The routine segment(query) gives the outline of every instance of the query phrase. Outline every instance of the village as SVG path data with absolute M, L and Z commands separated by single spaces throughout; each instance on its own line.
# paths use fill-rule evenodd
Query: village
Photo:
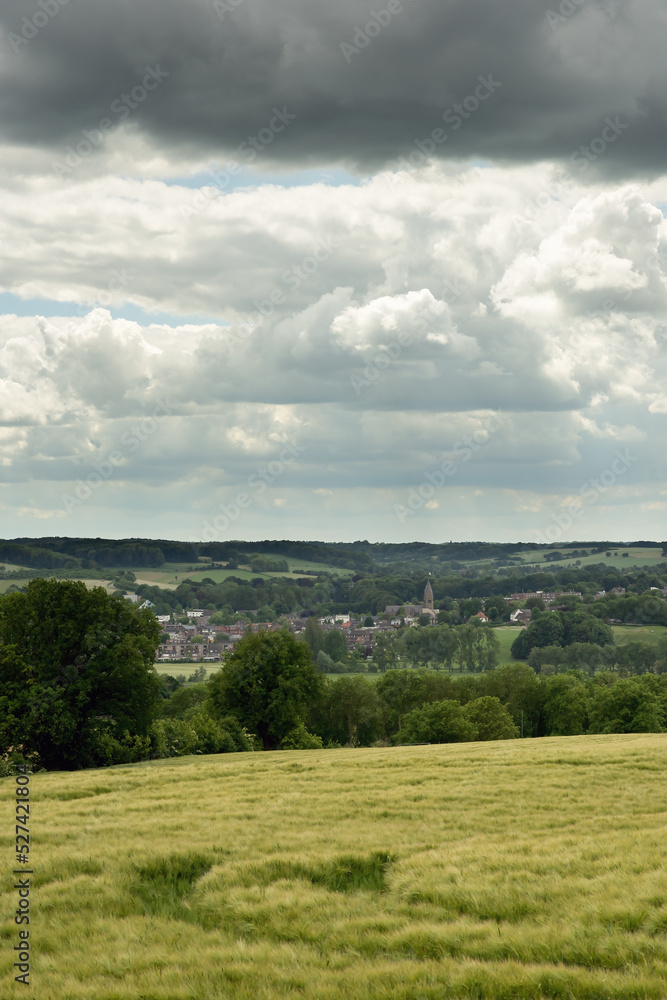
M 286 627 L 298 638 L 303 638 L 310 615 L 306 612 L 285 614 L 274 622 L 256 622 L 240 621 L 231 625 L 212 624 L 209 619 L 215 614 L 211 610 L 194 609 L 184 612 L 188 622 L 172 622 L 173 616 L 157 616 L 163 628 L 163 639 L 156 653 L 156 662 L 192 662 L 209 663 L 222 662 L 245 634 L 262 630 L 273 631 Z M 431 583 L 427 582 L 421 604 L 387 605 L 383 613 L 374 615 L 331 614 L 316 618 L 323 632 L 338 631 L 344 636 L 349 654 L 358 653 L 364 661 L 371 659 L 377 636 L 383 633 L 392 633 L 401 628 L 434 625 L 439 623 Z M 524 604 L 534 598 L 543 602 L 546 608 L 555 607 L 560 598 L 572 597 L 581 599 L 581 593 L 575 591 L 551 592 L 537 591 L 511 594 L 503 599 L 509 605 L 522 605 L 512 610 L 506 623 L 524 628 L 531 622 L 532 610 Z M 488 624 L 491 620 L 485 612 L 480 610 L 469 616 L 468 620 Z M 143 606 L 151 607 L 150 602 L 143 602 Z M 131 601 L 136 595 L 127 595 Z M 603 591 L 595 597 L 604 596 Z

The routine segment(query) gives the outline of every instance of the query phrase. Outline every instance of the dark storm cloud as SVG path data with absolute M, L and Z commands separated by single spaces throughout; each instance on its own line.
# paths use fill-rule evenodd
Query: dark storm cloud
M 342 162 L 366 171 L 414 152 L 417 139 L 441 156 L 525 160 L 569 157 L 579 147 L 597 139 L 591 166 L 616 173 L 646 173 L 663 168 L 666 151 L 667 64 L 663 56 L 667 13 L 658 0 L 560 0 L 544 0 L 515 0 L 510 4 L 489 0 L 273 0 L 177 0 L 67 0 L 0 1 L 4 51 L 0 63 L 0 121 L 6 141 L 61 150 L 106 117 L 118 125 L 120 115 L 110 111 L 112 103 L 141 84 L 149 66 L 169 74 L 126 118 L 162 147 L 220 158 L 230 155 L 247 138 L 268 127 L 275 107 L 297 117 L 267 142 L 262 156 L 293 164 Z M 429 137 L 439 128 L 443 134 L 435 144 Z M 462 114 L 453 108 L 469 98 Z M 616 122 L 616 133 L 604 120 Z

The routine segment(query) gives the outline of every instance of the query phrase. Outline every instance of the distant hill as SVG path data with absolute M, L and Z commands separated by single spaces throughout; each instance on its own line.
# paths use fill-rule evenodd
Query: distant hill
M 192 563 L 205 556 L 215 562 L 242 561 L 253 556 L 263 556 L 302 560 L 369 574 L 385 567 L 412 569 L 417 568 L 460 571 L 470 564 L 520 565 L 526 562 L 598 557 L 604 562 L 606 552 L 622 549 L 661 549 L 667 555 L 667 542 L 644 541 L 628 542 L 573 542 L 551 546 L 525 542 L 502 543 L 470 542 L 429 543 L 421 542 L 399 543 L 372 543 L 365 540 L 341 543 L 328 543 L 317 541 L 278 540 L 187 543 L 175 540 L 135 538 L 121 539 L 55 537 L 0 539 L 0 561 L 35 569 L 64 570 L 102 570 L 128 568 L 156 569 L 167 563 Z

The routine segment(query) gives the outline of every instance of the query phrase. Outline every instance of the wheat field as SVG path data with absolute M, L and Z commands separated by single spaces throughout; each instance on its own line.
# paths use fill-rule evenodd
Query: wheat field
M 14 780 L 0 780 L 2 819 L 0 830 L 4 863 L 0 995 L 52 1000 L 266 1000 L 285 997 L 324 1000 L 584 999 L 667 997 L 667 872 L 665 868 L 667 735 L 628 735 L 370 749 L 235 754 L 166 760 L 85 772 L 38 774 L 32 777 L 31 986 L 13 982 L 16 891 L 12 889 Z

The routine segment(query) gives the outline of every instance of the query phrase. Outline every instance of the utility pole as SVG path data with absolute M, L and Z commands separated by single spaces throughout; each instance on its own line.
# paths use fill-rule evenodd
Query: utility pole
M 524 736 L 524 712 L 525 711 L 521 710 L 521 738 L 525 737 Z

